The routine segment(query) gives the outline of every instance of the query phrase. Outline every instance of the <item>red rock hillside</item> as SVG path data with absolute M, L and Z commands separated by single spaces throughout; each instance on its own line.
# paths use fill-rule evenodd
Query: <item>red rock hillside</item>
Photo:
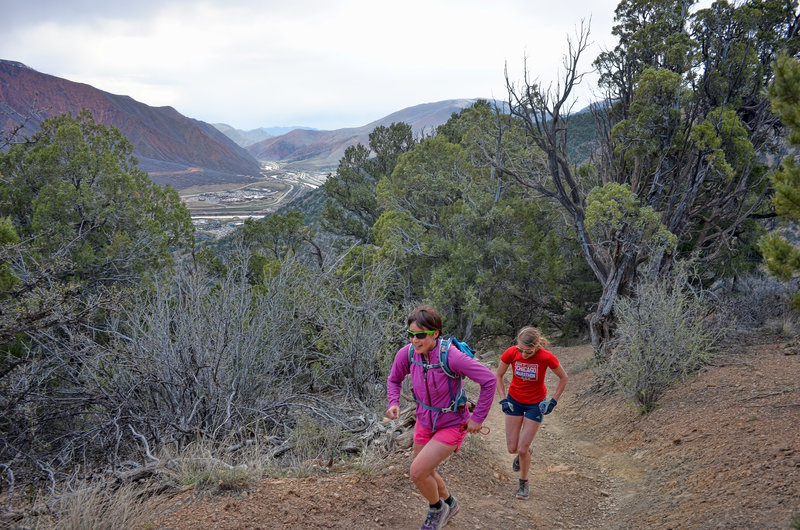
M 207 182 L 245 181 L 259 175 L 259 163 L 246 151 L 211 125 L 182 115 L 171 107 L 152 107 L 125 96 L 111 94 L 82 83 L 77 83 L 35 71 L 18 62 L 0 60 L 0 130 L 7 131 L 28 119 L 23 135 L 29 135 L 36 131 L 40 122 L 50 116 L 68 113 L 75 115 L 87 108 L 98 123 L 118 128 L 132 143 L 141 168 L 149 173 L 154 181 L 162 185 L 168 184 L 178 189 Z

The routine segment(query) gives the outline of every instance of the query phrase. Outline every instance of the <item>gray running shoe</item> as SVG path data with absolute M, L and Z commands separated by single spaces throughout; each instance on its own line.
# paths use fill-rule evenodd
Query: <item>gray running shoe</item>
M 529 485 L 528 481 L 522 482 L 521 480 L 518 489 L 516 493 L 516 498 L 522 500 L 529 500 Z
M 443 526 L 447 525 L 450 519 L 457 514 L 461 510 L 455 497 L 453 495 L 452 500 L 452 504 L 449 505 L 449 512 L 447 517 Z
M 446 524 L 450 510 L 449 504 L 441 500 L 442 507 L 437 510 L 429 508 L 429 510 L 425 521 L 421 527 L 421 530 L 439 530 Z

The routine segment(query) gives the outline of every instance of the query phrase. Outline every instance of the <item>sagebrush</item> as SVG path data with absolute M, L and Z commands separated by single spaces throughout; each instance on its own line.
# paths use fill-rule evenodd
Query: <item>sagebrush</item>
M 686 272 L 678 271 L 666 279 L 648 280 L 639 283 L 634 296 L 618 300 L 615 310 L 618 322 L 615 336 L 610 344 L 610 353 L 599 368 L 602 375 L 610 379 L 614 385 L 632 404 L 639 412 L 646 413 L 653 409 L 662 393 L 673 384 L 693 373 L 705 363 L 713 354 L 722 330 L 717 326 L 713 326 L 709 304 L 696 290 L 690 289 Z

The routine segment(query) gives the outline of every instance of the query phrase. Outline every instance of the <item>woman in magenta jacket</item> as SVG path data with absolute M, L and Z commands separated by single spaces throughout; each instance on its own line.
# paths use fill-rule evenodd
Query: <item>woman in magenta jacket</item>
M 460 376 L 465 376 L 479 384 L 482 389 L 472 414 L 459 397 L 462 381 L 448 376 L 439 365 L 439 348 L 441 344 L 442 318 L 431 306 L 419 306 L 408 317 L 408 332 L 411 342 L 397 351 L 387 383 L 388 410 L 386 414 L 389 419 L 399 419 L 400 411 L 399 402 L 403 380 L 410 374 L 415 398 L 417 402 L 413 449 L 414 457 L 410 470 L 411 479 L 429 503 L 428 515 L 422 526 L 423 530 L 433 530 L 443 527 L 460 508 L 437 470 L 438 465 L 459 449 L 467 433 L 479 432 L 492 404 L 496 381 L 495 375 L 485 366 L 451 345 L 447 352 L 449 370 Z M 410 362 L 409 348 L 413 348 Z

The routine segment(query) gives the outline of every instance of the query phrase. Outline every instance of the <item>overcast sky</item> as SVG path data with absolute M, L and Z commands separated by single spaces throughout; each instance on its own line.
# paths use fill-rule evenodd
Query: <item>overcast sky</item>
M 341 0 L 135 0 L 0 0 L 0 58 L 22 62 L 35 70 L 89 85 L 108 92 L 127 95 L 150 106 L 170 105 L 185 116 L 212 123 L 226 123 L 238 129 L 303 125 L 327 130 L 364 125 L 403 108 L 423 103 L 460 98 L 506 98 L 504 68 L 507 64 L 510 79 L 517 81 L 522 77 L 525 56 L 529 71 L 543 82 L 554 82 L 566 48 L 567 36 L 574 36 L 582 20 L 591 20 L 591 45 L 581 66 L 588 71 L 599 50 L 613 47 L 611 29 L 617 0 Z M 588 78 L 577 94 L 579 108 L 590 102 L 594 78 Z

